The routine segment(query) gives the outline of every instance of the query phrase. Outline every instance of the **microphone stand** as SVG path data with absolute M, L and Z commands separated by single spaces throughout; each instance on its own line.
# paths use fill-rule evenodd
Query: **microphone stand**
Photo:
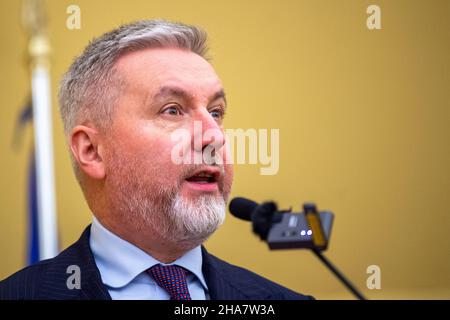
M 305 216 L 310 215 L 305 218 L 305 224 L 308 225 L 312 232 L 314 241 L 312 246 L 301 246 L 297 247 L 291 243 L 287 245 L 283 241 L 278 234 L 285 234 L 282 228 L 291 228 L 291 219 L 283 219 L 281 213 L 290 214 L 291 210 L 283 211 L 278 211 L 276 204 L 270 201 L 259 205 L 255 202 L 244 198 L 234 198 L 230 204 L 230 212 L 238 218 L 252 222 L 253 232 L 258 235 L 260 239 L 268 243 L 270 249 L 303 248 L 309 248 L 319 259 L 344 285 L 354 295 L 360 300 L 367 300 L 356 288 L 320 251 L 326 249 L 332 222 L 332 214 L 328 213 L 328 220 L 324 215 L 324 221 L 321 217 L 321 213 L 317 211 L 315 204 L 304 204 Z M 269 233 L 274 225 L 278 225 L 277 230 L 272 238 Z M 301 218 L 295 218 L 295 226 Z M 325 225 L 328 231 L 326 235 L 323 229 Z M 241 212 L 247 213 L 251 212 L 251 217 Z M 298 214 L 297 217 L 302 217 Z
M 350 291 L 360 300 L 366 300 L 366 296 L 365 298 L 353 285 L 348 279 L 346 279 L 344 275 L 323 255 L 322 254 L 319 250 L 315 249 L 311 249 L 312 251 L 335 276 L 344 284 L 346 288 Z

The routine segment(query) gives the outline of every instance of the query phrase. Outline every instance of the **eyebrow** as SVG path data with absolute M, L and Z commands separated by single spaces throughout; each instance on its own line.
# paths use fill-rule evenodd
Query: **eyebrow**
M 166 97 L 176 97 L 181 98 L 185 100 L 189 100 L 190 98 L 190 94 L 186 91 L 181 88 L 177 87 L 169 86 L 162 86 L 158 91 L 153 97 L 153 100 L 158 100 L 162 99 Z M 221 98 L 225 101 L 225 107 L 227 104 L 227 102 L 225 93 L 223 89 L 221 89 L 215 93 L 209 98 L 209 102 L 211 102 Z

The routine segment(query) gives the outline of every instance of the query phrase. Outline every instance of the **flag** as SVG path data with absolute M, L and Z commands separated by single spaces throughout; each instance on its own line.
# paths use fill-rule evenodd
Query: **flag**
M 28 166 L 27 183 L 27 222 L 26 261 L 27 265 L 30 265 L 40 261 L 39 230 L 38 196 L 37 187 L 36 166 L 34 145 L 32 144 L 30 153 Z M 28 123 L 32 123 L 33 114 L 32 104 L 30 100 L 25 106 L 18 117 L 14 134 L 13 147 L 17 148 L 21 145 L 23 130 Z

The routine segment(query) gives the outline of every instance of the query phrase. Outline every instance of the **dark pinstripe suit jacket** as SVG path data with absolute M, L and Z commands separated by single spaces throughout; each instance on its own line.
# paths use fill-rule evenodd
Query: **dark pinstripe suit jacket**
M 89 245 L 90 225 L 83 233 L 79 240 L 65 250 L 56 257 L 25 268 L 0 282 L 0 299 L 14 300 L 19 299 L 93 299 L 106 300 L 111 298 L 103 283 Z M 256 300 L 305 299 L 312 299 L 312 297 L 299 294 L 292 291 L 242 268 L 227 263 L 210 254 L 202 246 L 203 260 L 203 272 L 208 286 L 211 299 L 216 300 L 245 300 L 252 299 Z M 81 284 L 80 289 L 68 289 L 67 282 L 73 271 L 67 274 L 67 268 L 72 265 L 80 266 Z

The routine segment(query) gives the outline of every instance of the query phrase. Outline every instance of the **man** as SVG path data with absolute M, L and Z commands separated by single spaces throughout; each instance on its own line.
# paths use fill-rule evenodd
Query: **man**
M 197 27 L 157 20 L 149 20 L 122 26 L 94 40 L 74 62 L 63 78 L 60 89 L 60 109 L 77 179 L 94 217 L 92 225 L 86 229 L 79 240 L 56 257 L 23 269 L 0 283 L 0 299 L 170 299 L 174 300 L 205 299 L 309 299 L 246 270 L 229 264 L 208 253 L 202 244 L 223 222 L 233 176 L 232 166 L 228 164 L 222 123 L 226 108 L 226 99 L 222 85 L 212 66 L 206 60 L 206 34 Z M 175 134 L 185 133 L 184 140 L 174 139 Z M 176 160 L 182 152 L 182 163 Z

